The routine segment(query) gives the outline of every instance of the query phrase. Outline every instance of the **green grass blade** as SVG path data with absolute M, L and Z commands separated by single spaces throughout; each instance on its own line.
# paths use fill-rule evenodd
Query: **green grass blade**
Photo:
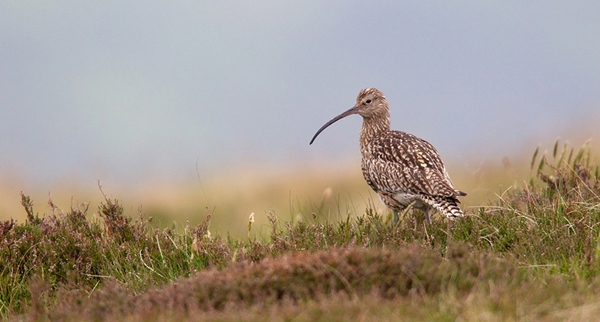
M 533 154 L 533 157 L 532 157 L 530 169 L 533 170 L 535 162 L 536 159 L 539 151 L 539 145 L 535 150 Z

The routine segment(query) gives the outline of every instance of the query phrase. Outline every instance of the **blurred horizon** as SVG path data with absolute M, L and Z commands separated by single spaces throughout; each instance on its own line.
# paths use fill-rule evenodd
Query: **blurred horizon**
M 256 222 L 253 226 L 252 236 L 263 236 L 269 229 L 267 214 L 272 213 L 285 222 L 321 220 L 345 220 L 346 216 L 358 216 L 369 208 L 384 216 L 391 214 L 363 179 L 358 158 L 353 162 L 322 162 L 317 165 L 307 165 L 277 169 L 261 167 L 241 168 L 204 175 L 198 174 L 194 180 L 176 182 L 170 179 L 149 182 L 134 189 L 100 181 L 89 184 L 64 181 L 47 188 L 17 180 L 5 180 L 0 183 L 0 220 L 14 219 L 18 222 L 26 221 L 26 214 L 20 203 L 19 191 L 29 195 L 34 203 L 34 212 L 41 216 L 65 214 L 71 209 L 87 209 L 88 217 L 98 221 L 98 206 L 104 202 L 104 197 L 116 200 L 124 207 L 124 215 L 136 219 L 141 215 L 145 218 L 152 218 L 155 227 L 185 229 L 186 225 L 195 226 L 211 215 L 210 231 L 217 235 L 241 238 L 248 236 L 248 216 L 253 212 Z M 554 144 L 540 146 L 533 171 L 531 167 L 531 159 L 535 149 L 514 157 L 460 164 L 452 163 L 446 164 L 455 186 L 469 195 L 461 198 L 461 206 L 467 215 L 476 215 L 479 208 L 492 206 L 508 192 L 522 186 L 536 176 L 535 171 L 542 157 L 546 157 L 550 165 L 554 165 L 563 148 L 578 150 L 589 146 L 592 164 L 597 164 L 597 146 L 584 142 L 580 144 L 559 140 L 557 158 L 552 157 Z M 439 218 L 440 214 L 436 213 L 433 218 Z
M 352 106 L 358 91 L 369 86 L 381 89 L 390 103 L 392 128 L 412 133 L 434 144 L 451 172 L 474 173 L 483 164 L 502 164 L 503 157 L 512 160 L 528 158 L 536 147 L 551 148 L 557 138 L 578 147 L 590 138 L 592 147 L 598 147 L 600 103 L 600 2 L 527 1 L 427 1 L 328 2 L 316 1 L 195 2 L 167 3 L 159 1 L 47 2 L 9 0 L 0 3 L 0 187 L 18 202 L 18 191 L 40 195 L 67 188 L 97 191 L 97 180 L 119 199 L 118 192 L 139 193 L 151 188 L 168 192 L 184 186 L 199 189 L 198 180 L 214 182 L 247 172 L 287 175 L 313 169 L 319 173 L 337 172 L 339 168 L 355 170 L 360 178 L 358 136 L 361 120 L 357 115 L 343 120 L 323 132 L 312 146 L 307 145 L 314 132 L 325 122 Z

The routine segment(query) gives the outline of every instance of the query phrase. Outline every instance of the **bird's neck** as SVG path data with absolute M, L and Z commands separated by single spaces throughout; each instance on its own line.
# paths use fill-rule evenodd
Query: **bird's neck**
M 360 142 L 361 152 L 365 152 L 367 147 L 372 140 L 376 138 L 380 137 L 384 134 L 390 131 L 390 122 L 389 113 L 385 114 L 368 117 L 363 117 L 363 122 L 362 127 L 360 133 Z

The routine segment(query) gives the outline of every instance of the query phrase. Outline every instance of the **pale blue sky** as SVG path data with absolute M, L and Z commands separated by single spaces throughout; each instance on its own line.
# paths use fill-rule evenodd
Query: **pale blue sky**
M 246 164 L 279 166 L 339 159 L 359 160 L 358 139 L 360 116 L 350 117 L 327 129 L 311 147 L 307 144 L 316 130 L 329 119 L 352 106 L 360 88 L 379 87 L 391 103 L 392 127 L 415 134 L 433 143 L 447 161 L 478 160 L 531 151 L 539 141 L 577 136 L 576 130 L 592 127 L 600 121 L 600 1 L 297 1 L 105 1 L 99 2 L 2 0 L 0 6 L 0 173 L 18 173 L 25 179 L 48 184 L 70 178 L 92 185 L 97 179 L 133 183 L 156 176 L 176 180 L 195 176 L 196 161 L 202 173 L 213 175 Z

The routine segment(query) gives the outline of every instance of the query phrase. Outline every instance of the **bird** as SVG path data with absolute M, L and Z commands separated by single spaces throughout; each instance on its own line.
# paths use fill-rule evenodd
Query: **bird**
M 369 186 L 375 191 L 382 201 L 393 213 L 393 224 L 397 225 L 399 218 L 399 213 L 411 207 L 422 211 L 428 224 L 432 224 L 431 219 L 432 211 L 438 210 L 450 220 L 465 216 L 459 205 L 459 196 L 466 196 L 465 192 L 455 189 L 442 160 L 434 146 L 425 140 L 406 132 L 391 129 L 389 104 L 383 92 L 375 88 L 365 88 L 360 91 L 353 107 L 335 117 L 323 125 L 314 135 L 309 144 L 313 143 L 319 134 L 328 127 L 341 119 L 354 114 L 362 115 L 363 121 L 359 136 L 360 148 L 362 157 L 361 166 L 363 176 Z

